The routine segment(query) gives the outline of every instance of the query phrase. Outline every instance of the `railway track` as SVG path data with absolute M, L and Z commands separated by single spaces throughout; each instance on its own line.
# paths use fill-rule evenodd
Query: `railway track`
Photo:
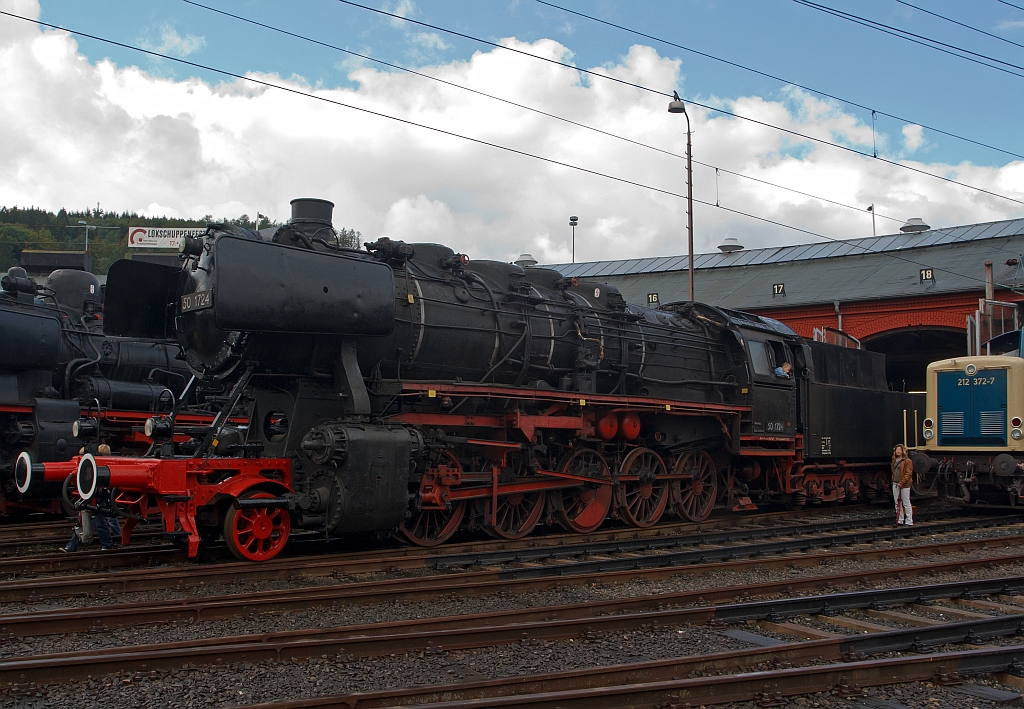
M 74 648 L 78 642 L 38 645 L 44 636 L 86 632 L 84 651 L 9 656 L 0 661 L 0 684 L 10 696 L 50 683 L 117 674 L 116 682 L 153 677 L 183 668 L 251 666 L 266 661 L 303 661 L 324 656 L 367 658 L 429 656 L 504 646 L 528 654 L 532 643 L 561 642 L 702 626 L 710 632 L 736 633 L 747 642 L 760 635 L 762 643 L 744 649 L 605 667 L 488 679 L 470 673 L 469 681 L 266 704 L 281 709 L 316 706 L 376 707 L 393 706 L 508 706 L 549 707 L 632 706 L 630 696 L 651 707 L 749 700 L 765 688 L 766 676 L 756 666 L 803 665 L 797 669 L 771 672 L 773 691 L 791 695 L 856 684 L 928 679 L 937 667 L 988 672 L 1012 669 L 1014 657 L 1024 661 L 1024 649 L 960 647 L 963 641 L 1009 643 L 1016 632 L 1024 633 L 1024 604 L 1011 595 L 1024 591 L 1024 576 L 1004 574 L 1002 578 L 863 591 L 864 584 L 912 583 L 920 575 L 953 574 L 1024 563 L 1019 518 L 960 519 L 923 523 L 911 529 L 871 526 L 867 519 L 748 529 L 739 543 L 733 530 L 714 529 L 688 535 L 701 549 L 680 549 L 681 534 L 652 539 L 595 539 L 575 550 L 557 546 L 502 551 L 481 543 L 443 551 L 407 548 L 408 561 L 433 570 L 433 575 L 348 582 L 323 586 L 72 608 L 64 607 L 0 615 L 0 636 L 17 647 L 19 638 L 35 638 L 30 648 Z M 261 613 L 384 603 L 401 599 L 417 604 L 443 598 L 525 593 L 569 585 L 610 584 L 720 571 L 738 572 L 836 563 L 846 571 L 866 561 L 902 559 L 908 562 L 876 569 L 671 592 L 636 597 L 592 600 L 462 615 L 438 615 L 385 622 L 242 634 L 218 634 L 217 620 L 249 616 L 254 620 L 229 627 L 258 627 Z M 348 578 L 373 566 L 372 551 L 355 558 L 280 559 L 270 564 L 282 578 L 306 579 L 305 571 L 287 563 L 322 565 L 309 575 Z M 103 647 L 92 639 L 117 628 L 209 621 L 208 636 L 163 643 L 159 631 L 130 631 L 131 645 Z M 169 588 L 176 572 L 198 570 L 193 566 L 88 575 L 79 591 L 107 580 L 123 589 Z M 38 602 L 79 577 L 22 579 L 0 583 L 0 600 Z M 202 568 L 223 575 L 208 582 L 227 581 L 234 570 L 258 573 L 262 565 L 220 564 Z M 912 628 L 887 628 L 880 612 L 927 618 Z M 929 659 L 875 657 L 914 648 Z M 643 561 L 649 556 L 669 556 L 673 565 Z M 594 561 L 626 565 L 616 570 L 593 566 Z M 689 551 L 702 551 L 702 557 L 679 557 Z
M 744 598 L 768 592 L 766 588 L 743 586 L 686 594 L 662 602 L 678 605 L 704 599 L 705 604 L 649 610 L 621 600 L 559 607 L 533 608 L 515 614 L 512 622 L 506 612 L 197 640 L 3 659 L 0 663 L 0 684 L 66 680 L 118 671 L 124 673 L 169 669 L 185 665 L 301 659 L 328 653 L 368 657 L 415 651 L 433 652 L 565 638 L 635 629 L 710 624 L 720 628 L 738 623 L 803 640 L 793 648 L 771 636 L 738 629 L 744 639 L 760 638 L 751 651 L 727 654 L 731 667 L 714 664 L 727 658 L 678 657 L 674 677 L 686 666 L 686 672 L 732 671 L 773 658 L 775 662 L 819 657 L 826 661 L 856 660 L 871 654 L 926 650 L 954 643 L 979 643 L 992 639 L 1024 634 L 1024 605 L 1016 605 L 1017 596 L 1024 588 L 1024 575 L 998 578 L 823 594 L 707 605 L 714 597 Z M 787 622 L 795 618 L 813 618 L 857 631 L 858 635 L 845 635 Z M 874 618 L 912 624 L 909 628 L 888 629 L 857 617 L 845 618 L 840 614 L 867 609 Z M 836 576 L 815 579 L 819 587 L 838 582 Z M 1024 648 L 1017 647 L 1017 656 L 1024 658 Z M 790 659 L 785 653 L 791 650 L 799 653 Z
M 298 580 L 329 577 L 341 580 L 354 575 L 424 569 L 445 570 L 471 568 L 487 570 L 472 579 L 493 578 L 507 580 L 668 567 L 836 547 L 885 540 L 992 527 L 1017 521 L 1019 517 L 971 518 L 898 529 L 879 525 L 879 520 L 875 516 L 778 527 L 752 526 L 715 531 L 620 538 L 608 533 L 575 544 L 543 545 L 505 549 L 492 544 L 474 544 L 441 553 L 434 549 L 402 548 L 381 557 L 378 551 L 314 558 L 277 559 L 262 565 L 237 562 L 204 566 L 198 575 L 194 566 L 126 570 L 112 574 L 103 572 L 66 577 L 18 578 L 0 582 L 0 602 L 24 601 L 32 603 L 51 598 L 188 588 L 243 581 Z M 421 577 L 417 583 L 428 586 L 432 583 Z
M 558 547 L 566 544 L 624 540 L 644 540 L 697 532 L 752 527 L 769 528 L 786 521 L 796 523 L 821 517 L 822 509 L 765 513 L 739 518 L 731 516 L 710 519 L 702 523 L 681 522 L 644 529 L 628 527 L 605 529 L 590 534 L 560 533 L 532 536 L 518 540 L 489 539 L 485 541 L 455 542 L 436 548 L 415 547 L 393 541 L 382 543 L 378 540 L 357 540 L 358 550 L 353 552 L 351 538 L 326 543 L 317 535 L 295 536 L 285 554 L 268 562 L 263 562 L 257 567 L 270 574 L 277 568 L 301 569 L 307 565 L 309 555 L 342 554 L 348 559 L 381 557 L 395 558 L 445 554 L 472 553 L 484 550 L 507 551 L 521 549 Z M 110 551 L 86 550 L 69 555 L 58 552 L 26 556 L 0 558 L 0 578 L 78 571 L 90 571 L 175 564 L 191 570 L 182 575 L 193 575 L 197 564 L 189 560 L 173 545 L 165 543 L 126 547 Z M 230 568 L 239 570 L 257 568 L 247 562 L 236 562 L 221 545 L 212 549 L 209 559 L 232 559 Z M 869 505 L 858 505 L 841 509 L 846 516 L 873 510 Z M 957 515 L 959 510 L 944 509 L 920 514 Z M 887 512 L 879 512 L 875 506 L 874 518 L 888 518 Z M 201 562 L 205 574 L 210 568 L 210 564 Z
M 484 682 L 451 684 L 397 691 L 319 697 L 314 700 L 294 700 L 244 705 L 250 709 L 304 709 L 312 707 L 343 707 L 347 709 L 370 709 L 400 706 L 410 709 L 475 709 L 486 707 L 530 707 L 536 709 L 581 709 L 647 706 L 678 708 L 757 700 L 761 706 L 782 706 L 782 698 L 819 692 L 831 692 L 841 698 L 854 698 L 862 695 L 860 688 L 947 677 L 951 684 L 960 682 L 955 678 L 1017 670 L 1024 645 L 963 650 L 843 663 L 835 654 L 837 641 L 817 641 L 763 649 L 602 668 L 600 675 L 590 670 L 506 678 Z M 825 660 L 829 664 L 762 671 L 734 671 L 738 668 L 780 662 L 799 664 Z M 897 631 L 887 640 L 894 646 L 905 644 L 906 631 Z M 680 679 L 683 674 L 725 672 L 730 674 Z M 850 704 L 846 706 L 904 706 L 892 703 L 866 705 Z M 971 706 L 968 695 L 964 695 L 964 706 Z

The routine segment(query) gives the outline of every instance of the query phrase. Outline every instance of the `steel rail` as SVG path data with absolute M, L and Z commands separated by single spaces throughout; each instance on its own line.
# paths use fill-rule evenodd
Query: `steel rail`
M 880 518 L 875 515 L 845 519 L 776 527 L 745 528 L 667 537 L 651 540 L 642 539 L 592 543 L 568 543 L 553 549 L 530 548 L 513 550 L 486 550 L 469 553 L 440 553 L 429 560 L 430 565 L 439 569 L 473 566 L 481 566 L 531 561 L 546 558 L 561 558 L 609 553 L 670 550 L 674 547 L 725 544 L 733 542 L 781 537 L 799 537 L 858 528 L 885 527 L 885 533 L 896 533 L 900 536 L 910 536 L 935 529 L 935 525 L 895 529 L 891 517 Z M 965 520 L 956 520 L 948 524 L 967 524 L 981 526 L 995 526 L 1024 521 L 1020 514 L 998 517 L 971 517 Z M 950 516 L 943 512 L 922 513 L 921 519 L 936 519 Z
M 309 702 L 301 700 L 244 705 L 249 709 L 303 709 L 307 707 L 343 706 L 349 709 L 369 709 L 373 707 L 402 706 L 409 709 L 476 709 L 483 707 L 529 707 L 533 709 L 622 709 L 643 706 L 677 707 L 750 701 L 764 695 L 796 696 L 829 691 L 857 693 L 851 685 L 863 687 L 932 680 L 941 674 L 976 675 L 1004 671 L 1019 671 L 1024 654 L 1024 645 L 947 652 L 921 656 L 901 657 L 684 679 L 675 678 L 694 665 L 677 660 L 672 678 L 647 678 L 640 667 L 633 670 L 638 676 L 626 675 L 622 684 L 588 685 L 584 677 L 579 685 L 563 690 L 556 678 L 551 678 L 552 686 L 539 686 L 535 692 L 510 694 L 502 693 L 484 694 L 493 687 L 455 684 L 441 686 L 404 695 L 394 692 L 392 704 L 381 703 L 373 693 L 319 697 Z M 823 642 L 802 644 L 804 651 L 818 645 L 823 660 L 832 660 Z M 773 652 L 751 653 L 750 667 L 757 656 L 764 654 L 774 657 Z M 509 689 L 521 686 L 514 677 Z M 591 673 L 595 678 L 603 678 L 603 674 Z M 770 649 L 780 652 L 782 646 Z M 471 696 L 462 699 L 463 692 Z
M 255 613 L 299 610 L 312 607 L 369 604 L 398 600 L 425 600 L 454 593 L 466 597 L 511 590 L 521 592 L 599 581 L 605 583 L 623 582 L 637 578 L 653 578 L 702 573 L 713 569 L 737 571 L 772 565 L 814 565 L 830 558 L 915 555 L 926 548 L 910 546 L 883 550 L 859 550 L 842 554 L 830 553 L 697 565 L 685 568 L 660 568 L 554 578 L 547 577 L 512 580 L 502 579 L 497 572 L 407 578 L 193 598 L 36 611 L 0 615 L 0 638 L 96 631 L 166 622 L 194 622 L 220 620 Z M 869 578 L 888 578 L 894 575 L 911 576 L 930 572 L 963 570 L 1017 562 L 1024 558 L 1019 545 L 1013 545 L 1014 553 L 954 562 L 919 565 L 742 587 L 742 592 L 772 594 L 782 589 L 797 590 L 818 589 L 824 582 L 836 585 L 853 584 Z M 624 601 L 601 601 L 610 609 L 627 605 L 657 607 L 677 597 L 684 602 L 733 599 L 712 590 L 691 593 L 669 594 Z M 946 542 L 944 549 L 986 549 L 997 543 L 997 539 Z M 578 604 L 575 608 L 586 608 L 593 604 Z
M 721 528 L 738 528 L 743 525 L 781 519 L 812 517 L 817 516 L 818 510 L 761 513 L 747 517 L 725 517 L 707 520 L 701 523 L 677 522 L 646 529 L 627 528 L 605 529 L 585 535 L 562 533 L 533 536 L 518 540 L 493 540 L 448 544 L 445 549 L 457 553 L 485 549 L 506 549 L 536 547 L 556 547 L 571 542 L 595 542 L 622 539 L 655 538 L 659 536 Z M 84 551 L 70 555 L 57 553 L 25 557 L 0 558 L 0 575 L 35 575 L 40 573 L 111 568 L 149 566 L 162 562 L 187 561 L 175 547 L 167 544 L 159 546 L 131 547 L 110 552 Z M 259 568 L 268 573 L 279 567 L 304 568 L 309 565 L 309 556 L 288 556 L 261 563 Z M 410 546 L 384 549 L 389 556 L 427 556 L 439 554 L 437 549 Z M 335 552 L 340 543 L 324 545 L 321 538 L 315 550 L 330 553 Z M 356 558 L 360 553 L 364 556 L 383 553 L 379 550 L 359 552 L 345 551 L 345 558 Z M 253 568 L 248 562 L 238 562 L 234 568 Z M 195 565 L 191 562 L 181 568 L 194 570 L 185 573 L 194 573 Z M 296 538 L 288 551 L 296 551 L 294 542 L 302 541 Z M 866 506 L 857 506 L 849 509 L 858 511 Z M 204 574 L 212 567 L 203 564 Z
M 247 576 L 261 579 L 307 577 L 407 568 L 418 568 L 428 565 L 426 560 L 437 558 L 437 549 L 417 547 L 400 547 L 387 551 L 387 556 L 381 556 L 380 550 L 346 552 L 344 556 L 328 556 L 312 562 L 308 556 L 280 558 L 255 566 L 246 561 L 204 566 L 202 575 L 194 574 L 195 565 L 179 566 L 157 570 L 147 569 L 121 572 L 117 578 L 131 579 L 132 574 L 149 578 L 161 575 L 175 578 L 175 588 L 198 585 L 211 578 L 227 578 L 233 581 Z M 513 556 L 556 556 L 562 550 L 570 547 L 586 553 L 603 543 L 613 547 L 654 548 L 687 542 L 704 543 L 707 528 L 725 528 L 720 536 L 732 539 L 748 534 L 770 536 L 771 529 L 794 535 L 813 528 L 808 525 L 798 525 L 784 528 L 730 525 L 726 519 L 710 524 L 685 523 L 647 530 L 628 529 L 608 530 L 588 535 L 560 534 L 528 540 L 493 540 L 452 545 L 452 553 L 476 556 L 487 552 Z M 66 555 L 46 555 L 37 559 L 0 561 L 0 574 L 36 576 L 40 567 L 49 571 L 66 570 L 69 562 L 76 568 L 99 569 L 109 560 L 118 566 L 151 565 L 160 560 L 155 555 L 156 549 L 148 548 L 137 553 L 138 563 L 130 563 L 134 553 L 92 552 L 70 558 Z M 878 515 L 859 518 L 866 523 L 882 523 Z M 68 581 L 68 590 L 81 585 L 78 581 Z M 318 549 L 323 540 L 308 540 Z M 163 558 L 172 547 L 164 547 L 160 552 Z M 924 516 L 942 516 L 941 511 Z M 45 586 L 47 582 L 40 580 L 38 584 Z
M 215 638 L 204 638 L 168 643 L 78 651 L 0 660 L 0 684 L 64 680 L 105 673 L 177 668 L 187 664 L 213 664 L 308 658 L 326 653 L 365 657 L 424 650 L 439 651 L 512 644 L 527 639 L 562 639 L 587 633 L 631 630 L 650 626 L 762 620 L 869 607 L 873 604 L 895 604 L 974 595 L 1016 594 L 1024 589 L 1024 575 L 1001 578 L 782 599 L 657 610 L 634 610 L 631 601 L 607 602 L 516 610 L 516 622 L 508 623 L 508 611 L 492 613 Z M 1024 606 L 1019 614 L 857 636 L 832 639 L 838 656 L 919 648 L 924 636 L 930 644 L 948 643 L 1024 632 Z M 742 587 L 728 590 L 733 594 L 744 592 Z M 695 600 L 700 592 L 693 592 L 686 594 Z M 778 583 L 767 585 L 780 590 Z M 670 602 L 686 602 L 677 597 Z
M 501 577 L 506 579 L 533 578 L 564 575 L 568 573 L 606 573 L 620 570 L 682 565 L 757 556 L 765 556 L 881 541 L 902 539 L 926 535 L 945 533 L 1017 523 L 1021 518 L 996 518 L 916 525 L 909 527 L 889 527 L 833 535 L 803 536 L 784 540 L 678 551 L 669 550 L 626 559 L 579 561 L 502 570 Z

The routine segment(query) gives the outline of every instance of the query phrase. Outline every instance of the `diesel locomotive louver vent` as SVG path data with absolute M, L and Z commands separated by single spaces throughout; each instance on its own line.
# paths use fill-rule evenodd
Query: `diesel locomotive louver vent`
M 997 411 L 986 411 L 980 412 L 980 431 L 983 436 L 1004 436 L 1006 432 L 1005 412 L 1001 410 Z
M 964 412 L 942 412 L 940 415 L 940 433 L 944 436 L 960 436 L 964 435 Z

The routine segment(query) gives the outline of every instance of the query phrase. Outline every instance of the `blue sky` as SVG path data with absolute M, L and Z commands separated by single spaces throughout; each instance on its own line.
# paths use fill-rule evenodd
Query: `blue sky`
M 566 0 L 559 4 L 888 112 L 1024 154 L 1024 79 L 983 67 L 830 16 L 788 0 L 684 0 L 640 2 Z M 356 61 L 339 53 L 246 24 L 176 0 L 99 0 L 85 4 L 76 0 L 43 0 L 41 19 L 131 43 L 140 43 L 236 72 L 259 71 L 298 76 L 325 87 L 351 85 L 346 76 Z M 783 84 L 530 1 L 488 2 L 461 0 L 416 0 L 415 5 L 367 0 L 365 4 L 406 14 L 415 19 L 494 41 L 511 36 L 527 41 L 553 37 L 570 48 L 579 67 L 617 62 L 634 43 L 650 44 L 664 56 L 681 59 L 683 80 L 678 88 L 697 100 L 753 95 L 784 100 Z M 331 0 L 294 0 L 290 2 L 208 0 L 207 5 L 392 62 L 412 67 L 467 59 L 483 45 L 401 22 Z M 890 0 L 832 1 L 831 6 L 1023 66 L 1024 49 L 974 33 Z M 918 0 L 915 4 L 1024 45 L 1024 12 L 993 0 Z M 925 149 L 929 159 L 955 164 L 967 160 L 979 165 L 1003 165 L 1012 157 L 929 132 Z M 203 76 L 203 72 L 140 57 L 132 52 L 81 39 L 81 51 L 92 60 L 108 57 L 121 65 L 135 64 L 170 77 Z M 879 116 L 876 125 L 880 133 L 898 136 L 904 124 Z M 870 124 L 870 113 L 847 106 L 850 111 Z M 181 45 L 165 42 L 168 29 L 182 39 Z
M 684 119 L 666 113 L 667 98 L 332 0 L 205 0 L 216 8 L 431 75 L 448 85 L 389 69 L 177 0 L 0 0 L 1 9 L 281 85 L 284 92 L 8 18 L 0 18 L 0 136 L 0 204 L 54 208 L 103 204 L 103 208 L 173 216 L 264 214 L 283 221 L 293 196 L 325 197 L 337 203 L 335 224 L 376 236 L 446 243 L 475 257 L 510 259 L 527 250 L 545 262 L 567 261 L 572 251 L 567 216 L 579 215 L 576 255 L 582 260 L 680 253 L 685 221 Z M 871 111 L 795 89 L 790 81 L 1024 155 L 1024 77 L 995 71 L 840 20 L 790 0 L 688 0 L 637 2 L 564 0 L 565 6 L 784 78 L 779 82 L 529 0 L 474 2 L 466 0 L 367 0 L 373 7 L 587 68 L 760 121 L 763 126 L 692 105 L 696 249 L 707 253 L 731 235 L 749 248 L 868 236 L 873 228 L 867 205 L 876 205 L 878 234 L 893 233 L 910 216 L 938 227 L 1024 217 L 1024 161 L 880 115 L 872 135 Z M 895 0 L 824 0 L 836 7 L 1024 67 L 1024 12 L 994 0 L 906 0 L 1010 40 L 987 37 L 937 19 Z M 656 148 L 649 149 L 470 93 L 460 87 L 501 97 Z M 854 148 L 852 153 L 774 130 L 767 123 Z M 486 146 L 399 122 L 411 121 L 494 144 Z M 301 96 L 301 92 L 394 117 L 395 121 Z M 557 161 L 558 165 L 493 147 L 497 145 Z M 880 156 L 901 166 L 866 157 L 876 143 Z M 944 182 L 936 174 L 982 189 Z

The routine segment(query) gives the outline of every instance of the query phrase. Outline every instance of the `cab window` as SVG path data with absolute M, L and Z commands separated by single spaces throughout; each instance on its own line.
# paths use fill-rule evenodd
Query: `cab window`
M 755 374 L 766 376 L 770 376 L 774 369 L 769 360 L 768 352 L 764 343 L 752 339 L 748 339 L 748 346 Z

